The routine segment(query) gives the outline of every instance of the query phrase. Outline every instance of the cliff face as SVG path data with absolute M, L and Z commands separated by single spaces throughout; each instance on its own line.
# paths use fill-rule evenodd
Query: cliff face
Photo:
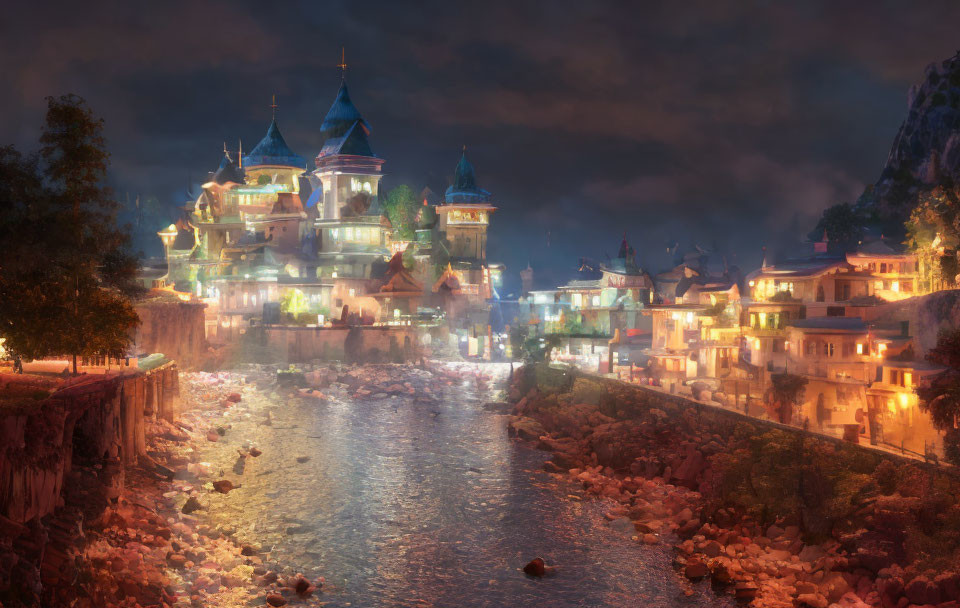
M 940 62 L 931 64 L 927 67 L 923 81 L 911 87 L 908 94 L 908 113 L 895 138 L 884 169 L 872 195 L 868 193 L 867 198 L 882 218 L 901 221 L 907 217 L 916 201 L 917 194 L 938 186 L 952 183 L 960 184 L 960 54 Z
M 207 346 L 205 336 L 204 316 L 205 304 L 153 298 L 137 304 L 136 310 L 140 318 L 141 324 L 136 331 L 135 342 L 138 353 L 162 353 L 175 360 L 184 368 L 194 368 L 200 365 L 206 353 Z
M 172 420 L 176 416 L 179 388 L 177 368 L 173 365 L 153 371 L 149 374 L 117 377 L 85 377 L 77 383 L 61 388 L 45 399 L 22 398 L 0 402 L 0 517 L 21 523 L 45 516 L 62 504 L 61 490 L 75 458 L 91 463 L 103 463 L 105 473 L 136 462 L 145 455 L 145 425 L 148 418 Z M 26 382 L 23 376 L 1 375 L 0 389 L 9 390 L 10 384 Z M 107 484 L 120 484 L 122 479 L 104 479 Z

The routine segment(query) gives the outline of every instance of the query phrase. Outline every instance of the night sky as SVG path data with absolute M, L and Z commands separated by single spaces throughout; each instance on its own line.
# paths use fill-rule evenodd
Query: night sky
M 725 2 L 714 0 L 675 2 L 405 2 L 368 0 L 363 2 L 19 2 L 6 4 L 0 30 L 0 69 L 6 85 L 0 99 L 0 143 L 34 149 L 47 95 L 77 92 L 104 118 L 112 158 L 111 181 L 119 196 L 155 195 L 173 208 L 190 182 L 199 183 L 219 162 L 223 142 L 250 150 L 270 123 L 270 95 L 277 94 L 280 129 L 295 152 L 312 160 L 318 150 L 318 129 L 339 85 L 340 48 L 345 45 L 351 96 L 372 127 L 373 150 L 385 160 L 385 189 L 403 183 L 443 192 L 465 143 L 481 186 L 491 191 L 498 208 L 491 230 L 489 258 L 505 262 L 513 275 L 530 261 L 545 284 L 570 278 L 580 256 L 615 255 L 624 229 L 637 249 L 640 263 L 655 272 L 668 266 L 667 245 L 677 242 L 719 249 L 747 270 L 759 263 L 760 246 L 807 233 L 824 206 L 852 200 L 879 176 L 897 128 L 906 114 L 907 88 L 921 79 L 926 65 L 953 55 L 959 46 L 960 4 L 953 2 Z

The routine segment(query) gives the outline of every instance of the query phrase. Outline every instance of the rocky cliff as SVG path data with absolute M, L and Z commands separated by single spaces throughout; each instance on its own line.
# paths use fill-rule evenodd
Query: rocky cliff
M 939 185 L 960 184 L 960 52 L 956 56 L 929 65 L 926 69 L 923 81 L 911 87 L 907 97 L 908 113 L 895 138 L 885 166 L 872 192 L 868 189 L 861 201 L 876 210 L 881 219 L 901 222 L 907 218 L 915 203 L 918 193 L 932 189 Z

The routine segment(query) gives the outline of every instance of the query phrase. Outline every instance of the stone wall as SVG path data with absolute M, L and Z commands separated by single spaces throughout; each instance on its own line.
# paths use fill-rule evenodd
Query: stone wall
M 919 358 L 936 344 L 939 331 L 946 329 L 954 329 L 960 326 L 960 290 L 946 290 L 865 309 L 863 314 L 865 321 L 886 325 L 892 325 L 906 321 L 910 324 L 908 330 L 913 339 L 914 350 Z
M 264 340 L 269 349 L 277 354 L 283 362 L 290 363 L 306 362 L 316 359 L 326 360 L 335 359 L 351 362 L 410 361 L 417 359 L 421 354 L 420 330 L 413 328 L 383 327 L 363 327 L 339 328 L 283 326 L 267 326 L 262 328 Z
M 70 381 L 44 399 L 30 398 L 23 389 L 31 386 L 29 377 L 9 374 L 0 375 L 0 390 L 7 394 L 20 393 L 21 397 L 0 401 L 0 516 L 21 523 L 52 513 L 62 503 L 61 490 L 75 458 L 103 464 L 104 484 L 121 485 L 123 468 L 137 463 L 146 456 L 145 425 L 151 419 L 173 421 L 179 412 L 179 374 L 176 364 L 169 363 L 149 372 L 115 376 L 84 376 Z
M 176 360 L 182 368 L 195 368 L 200 366 L 207 352 L 204 312 L 206 305 L 198 302 L 184 302 L 177 299 L 153 297 L 137 304 L 136 309 L 141 321 L 135 336 L 135 349 L 137 353 L 162 353 L 171 359 Z

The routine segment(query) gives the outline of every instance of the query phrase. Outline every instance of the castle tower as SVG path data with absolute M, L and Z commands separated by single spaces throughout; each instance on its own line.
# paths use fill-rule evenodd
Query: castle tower
M 490 216 L 497 208 L 490 203 L 490 193 L 478 187 L 473 167 L 467 158 L 465 149 L 456 167 L 453 183 L 446 191 L 442 202 L 437 208 L 439 219 L 439 229 L 448 241 L 451 258 L 459 258 L 476 261 L 482 263 L 486 258 L 487 232 Z
M 369 143 L 370 127 L 351 100 L 347 86 L 344 80 L 332 105 L 327 113 L 321 126 L 323 142 L 321 149 L 315 160 L 316 166 L 314 174 L 322 190 L 322 200 L 318 200 L 317 217 L 321 220 L 338 220 L 343 217 L 379 214 L 379 183 L 382 176 L 383 159 L 376 157 Z

